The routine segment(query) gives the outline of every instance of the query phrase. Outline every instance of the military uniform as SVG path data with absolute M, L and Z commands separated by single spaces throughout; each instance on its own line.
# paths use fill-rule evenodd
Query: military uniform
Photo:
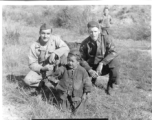
M 96 70 L 99 64 L 99 62 L 102 62 L 103 64 L 103 68 L 101 74 L 102 75 L 110 74 L 109 75 L 109 79 L 107 88 L 112 87 L 113 82 L 114 83 L 118 83 L 119 71 L 119 67 L 117 59 L 117 53 L 114 45 L 107 35 L 99 35 L 99 37 L 97 41 L 92 40 L 91 37 L 86 38 L 81 44 L 80 49 L 80 51 L 82 55 L 83 61 L 82 60 L 81 64 L 88 72 L 91 69 Z
M 58 75 L 62 77 L 61 78 L 56 88 L 59 92 L 61 101 L 61 105 L 63 109 L 70 108 L 73 110 L 75 110 L 79 108 L 80 104 L 84 104 L 82 102 L 82 97 L 84 93 L 88 93 L 91 92 L 91 86 L 92 84 L 87 72 L 86 71 L 86 70 L 79 65 L 78 65 L 76 69 L 71 69 L 67 66 L 63 67 L 63 65 L 58 71 Z
M 52 52 L 56 54 L 59 58 L 64 58 L 67 57 L 69 50 L 69 48 L 65 42 L 60 39 L 60 37 L 53 35 L 51 35 L 51 37 L 49 41 L 47 42 L 46 46 L 42 46 L 40 43 L 40 38 L 35 42 L 31 45 L 29 55 L 28 54 L 29 62 L 29 66 L 31 70 L 26 76 L 24 80 L 24 82 L 30 86 L 38 86 L 41 80 L 42 80 L 42 76 L 40 72 L 41 68 L 46 65 L 50 68 L 50 71 L 48 73 L 49 75 L 52 69 L 53 71 L 53 64 L 52 64 L 48 62 L 46 62 L 49 56 Z M 65 59 L 61 59 L 63 60 Z

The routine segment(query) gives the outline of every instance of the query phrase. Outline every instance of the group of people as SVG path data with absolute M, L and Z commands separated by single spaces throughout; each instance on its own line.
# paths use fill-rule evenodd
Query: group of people
M 25 77 L 24 82 L 28 85 L 35 88 L 39 88 L 41 83 L 44 79 L 50 80 L 49 77 L 53 75 L 57 76 L 58 79 L 53 81 L 55 84 L 51 85 L 58 93 L 59 98 L 60 98 L 59 102 L 63 110 L 64 109 L 71 109 L 74 114 L 76 111 L 88 97 L 91 92 L 92 85 L 96 86 L 100 88 L 102 77 L 98 77 L 104 75 L 109 74 L 109 79 L 107 84 L 106 93 L 110 95 L 110 91 L 114 86 L 118 86 L 119 82 L 119 66 L 117 58 L 117 53 L 114 45 L 109 37 L 108 29 L 104 28 L 101 29 L 100 24 L 101 20 L 97 22 L 95 21 L 91 21 L 87 24 L 89 36 L 84 40 L 82 42 L 80 46 L 79 50 L 75 49 L 70 49 L 64 41 L 59 37 L 52 34 L 52 29 L 49 25 L 45 24 L 41 25 L 39 33 L 39 39 L 31 45 L 29 55 L 29 66 L 31 70 Z M 107 13 L 102 21 L 105 21 L 108 19 L 106 17 Z M 109 28 L 109 22 L 108 26 L 103 26 Z M 103 10 L 108 11 L 108 8 Z M 104 22 L 105 25 L 107 22 Z

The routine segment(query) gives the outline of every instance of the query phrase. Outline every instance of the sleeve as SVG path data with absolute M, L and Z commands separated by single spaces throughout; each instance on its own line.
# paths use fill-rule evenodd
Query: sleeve
M 56 47 L 57 49 L 53 52 L 56 54 L 60 57 L 63 55 L 66 55 L 67 56 L 70 50 L 66 43 L 62 40 L 61 39 L 60 37 L 56 37 L 55 40 Z
M 59 80 L 61 78 L 63 74 L 65 69 L 63 68 L 65 67 L 61 66 L 59 67 L 54 71 L 53 76 L 58 76 Z
M 83 74 L 84 88 L 83 87 L 84 93 L 92 92 L 91 91 L 91 85 L 92 87 L 91 79 L 88 74 L 86 70 L 84 70 Z
M 111 39 L 110 40 L 108 36 L 104 36 L 106 37 L 104 38 L 106 42 L 106 48 L 107 54 L 103 60 L 101 61 L 105 66 L 107 64 L 112 60 L 118 55 L 115 49 L 115 47 Z
M 80 49 L 79 49 L 81 56 L 82 60 L 80 61 L 80 65 L 86 69 L 88 72 L 91 68 L 87 62 L 88 58 L 87 57 L 87 47 L 85 43 L 83 41 L 80 46 Z
M 110 24 L 114 24 L 113 23 L 111 15 L 109 19 Z
M 29 65 L 30 69 L 36 72 L 40 73 L 40 69 L 42 68 L 42 65 L 38 64 L 38 55 L 37 57 L 35 47 L 33 44 L 30 48 L 29 55 L 28 54 L 29 61 Z

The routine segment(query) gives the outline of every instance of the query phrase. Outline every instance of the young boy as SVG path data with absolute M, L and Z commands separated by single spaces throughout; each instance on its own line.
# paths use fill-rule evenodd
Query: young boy
M 84 108 L 84 104 L 87 98 L 89 93 L 91 92 L 91 88 L 92 84 L 87 72 L 84 68 L 79 65 L 79 61 L 81 60 L 80 54 L 78 50 L 71 50 L 67 58 L 67 65 L 63 66 L 58 69 L 57 73 L 59 76 L 59 80 L 60 80 L 57 86 L 56 85 L 56 90 L 59 91 L 59 94 L 61 106 L 63 110 L 67 109 L 71 109 L 73 114 L 75 114 L 77 110 L 81 110 Z

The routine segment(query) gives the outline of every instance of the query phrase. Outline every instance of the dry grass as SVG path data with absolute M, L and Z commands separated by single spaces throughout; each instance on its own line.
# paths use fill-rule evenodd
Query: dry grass
M 152 90 L 151 73 L 151 60 L 149 54 L 138 50 L 139 48 L 146 47 L 141 45 L 141 43 L 135 42 L 137 46 L 133 49 L 129 49 L 129 44 L 127 47 L 123 46 L 124 42 L 129 43 L 134 43 L 134 40 L 124 40 L 122 43 L 119 39 L 116 43 L 119 43 L 117 48 L 120 54 L 119 58 L 121 66 L 121 72 L 120 70 L 121 75 L 120 77 L 121 81 L 121 85 L 120 89 L 113 91 L 111 96 L 106 95 L 104 91 L 97 88 L 93 88 L 89 101 L 85 111 L 84 115 L 78 115 L 73 118 L 109 118 L 109 120 L 135 120 L 139 119 L 144 120 L 151 120 L 152 102 L 151 104 L 152 97 L 144 97 L 148 95 L 151 95 L 150 91 Z M 40 96 L 33 97 L 28 95 L 30 91 L 21 87 L 17 80 L 22 81 L 18 79 L 14 80 L 17 82 L 9 82 L 11 78 L 6 79 L 4 75 L 3 80 L 3 101 L 7 101 L 11 106 L 17 106 L 14 111 L 20 111 L 22 108 L 22 111 L 20 115 L 17 114 L 18 117 L 27 119 L 34 118 L 46 118 L 44 119 L 51 118 L 68 118 L 70 117 L 69 113 L 63 113 L 61 112 L 53 106 L 49 104 L 42 100 Z M 9 70 L 15 74 L 16 73 L 25 75 L 25 68 L 28 73 L 27 60 L 22 57 L 26 58 L 26 54 L 21 53 L 27 53 L 28 49 L 22 50 L 23 46 L 17 47 L 12 45 L 12 47 L 6 49 L 7 51 L 12 51 L 9 49 L 14 49 L 14 52 L 8 52 L 9 55 L 4 54 L 3 58 L 4 64 L 10 67 L 2 66 L 7 70 L 5 71 Z M 106 87 L 107 78 L 104 83 Z M 4 106 L 7 105 L 3 102 Z M 3 53 L 7 53 L 4 50 Z M 17 113 L 12 113 L 15 114 Z M 146 45 L 146 41 L 145 44 Z
M 146 51 L 151 48 L 150 41 L 140 40 L 142 41 L 135 41 L 132 39 L 117 39 L 113 38 L 113 42 L 114 42 L 117 48 L 119 55 L 119 60 L 121 67 L 120 74 L 121 86 L 118 90 L 114 90 L 110 96 L 105 94 L 105 91 L 97 88 L 93 88 L 84 114 L 80 115 L 74 116 L 74 118 L 109 118 L 109 120 L 152 120 L 152 93 L 151 95 L 152 87 L 152 60 L 150 54 Z M 23 15 L 27 12 L 31 11 L 31 8 L 25 8 L 24 13 L 17 17 L 6 19 L 3 23 L 3 56 L 2 60 L 3 66 L 3 87 L 2 85 L 3 93 L 3 115 L 5 119 L 12 119 L 12 118 L 20 120 L 21 119 L 25 120 L 35 118 L 39 119 L 62 118 L 69 118 L 70 116 L 69 112 L 64 113 L 59 110 L 54 106 L 43 101 L 40 95 L 38 96 L 29 96 L 30 90 L 22 85 L 24 85 L 22 81 L 24 76 L 29 72 L 27 55 L 29 50 L 29 47 L 33 41 L 36 41 L 38 37 L 38 27 L 32 23 L 34 19 L 32 19 L 30 24 L 34 26 L 28 26 L 23 19 L 19 22 L 13 20 L 21 20 L 18 18 L 22 18 L 22 15 L 26 18 L 27 17 Z M 66 41 L 73 42 L 81 42 L 85 37 L 86 39 L 87 34 L 81 35 L 77 33 L 67 29 L 61 28 L 54 28 L 54 33 L 61 35 L 62 39 Z M 17 8 L 15 7 L 13 12 L 17 14 L 19 10 L 23 9 L 24 6 Z M 49 9 L 45 7 L 40 7 L 42 9 L 45 11 L 45 15 L 49 13 Z M 11 9 L 6 9 L 5 15 L 7 16 L 11 14 Z M 104 86 L 106 86 L 107 80 L 107 75 L 103 81 Z M 13 75 L 10 77 L 5 77 L 8 75 Z M 33 11 L 27 15 L 34 13 Z M 39 7 L 38 6 L 36 10 L 40 8 Z M 35 20 L 37 18 L 35 15 Z M 12 15 L 9 17 L 13 17 Z

